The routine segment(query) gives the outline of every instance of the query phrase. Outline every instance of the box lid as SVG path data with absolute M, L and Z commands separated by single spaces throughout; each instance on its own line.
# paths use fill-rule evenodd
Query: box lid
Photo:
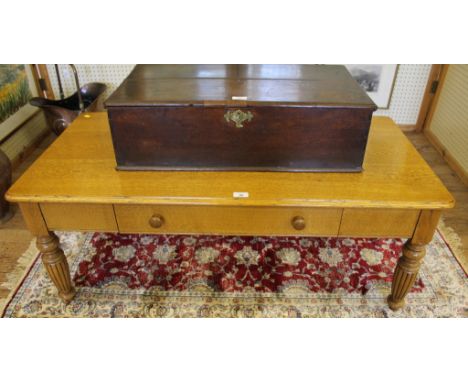
M 312 107 L 316 106 L 335 107 L 360 107 L 376 109 L 376 106 L 366 93 L 351 76 L 345 67 L 340 65 L 225 65 L 198 64 L 194 65 L 137 65 L 115 92 L 105 102 L 106 107 L 140 106 L 295 106 Z

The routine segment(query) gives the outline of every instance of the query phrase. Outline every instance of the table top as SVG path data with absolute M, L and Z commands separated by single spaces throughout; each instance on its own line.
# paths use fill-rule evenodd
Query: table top
M 367 149 L 362 173 L 303 173 L 259 172 L 179 172 L 157 171 L 117 171 L 106 112 L 81 114 L 20 178 L 8 191 L 6 197 L 13 202 L 105 203 L 124 204 L 181 204 L 204 205 L 328 207 L 441 209 L 454 207 L 454 199 L 421 156 L 391 119 L 384 117 L 373 117 Z M 233 197 L 233 192 L 248 192 L 249 198 L 237 199 Z

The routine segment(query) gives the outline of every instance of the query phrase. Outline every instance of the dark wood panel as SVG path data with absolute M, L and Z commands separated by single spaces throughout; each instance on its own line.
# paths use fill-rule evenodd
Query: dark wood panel
M 310 108 L 244 108 L 243 112 L 250 112 L 253 120 L 243 123 L 243 128 L 237 128 L 234 122 L 226 122 L 225 115 L 228 111 L 238 109 L 220 108 L 189 108 L 171 107 L 147 108 L 110 109 L 109 116 L 117 162 L 120 169 L 146 169 L 253 170 L 286 171 L 361 171 L 372 110 L 342 108 L 338 109 Z
M 234 97 L 245 97 L 243 105 L 256 105 L 271 106 L 273 102 L 277 105 L 303 106 L 318 105 L 338 106 L 351 105 L 375 108 L 374 104 L 349 73 L 344 66 L 334 65 L 138 65 L 124 82 L 106 102 L 106 107 L 121 106 L 169 105 L 177 104 L 182 105 L 220 105 L 231 104 Z

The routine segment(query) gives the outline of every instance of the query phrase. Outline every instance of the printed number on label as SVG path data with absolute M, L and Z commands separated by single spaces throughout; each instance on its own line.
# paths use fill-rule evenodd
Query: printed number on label
M 237 199 L 246 198 L 250 197 L 248 192 L 233 192 L 233 197 Z

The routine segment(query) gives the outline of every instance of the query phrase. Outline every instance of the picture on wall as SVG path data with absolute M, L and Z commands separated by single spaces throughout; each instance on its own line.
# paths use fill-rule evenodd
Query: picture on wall
M 6 136 L 33 114 L 37 109 L 27 103 L 32 97 L 37 95 L 30 66 L 26 64 L 0 64 L 0 140 Z
M 370 98 L 374 101 L 379 108 L 388 108 L 389 106 L 397 69 L 397 64 L 347 64 L 346 66 L 348 70 L 353 77 L 368 94 Z

